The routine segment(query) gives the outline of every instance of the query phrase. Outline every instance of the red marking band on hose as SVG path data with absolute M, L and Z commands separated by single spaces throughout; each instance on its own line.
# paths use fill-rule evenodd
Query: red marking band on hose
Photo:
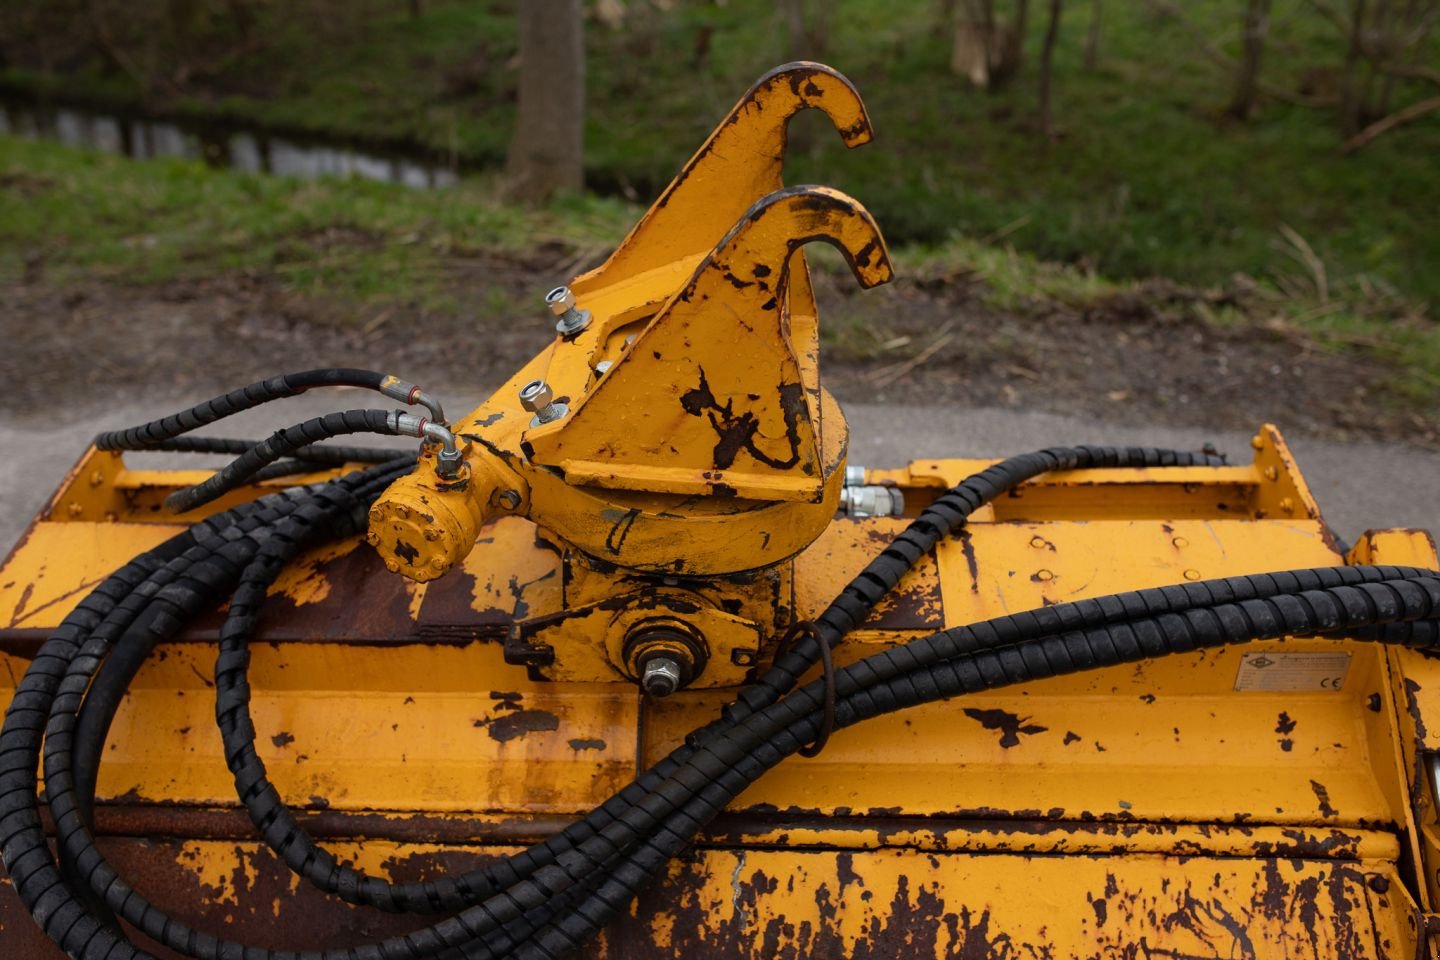
M 421 388 L 417 385 L 412 387 L 407 398 L 407 403 L 412 405 L 416 403 L 418 395 L 422 392 Z

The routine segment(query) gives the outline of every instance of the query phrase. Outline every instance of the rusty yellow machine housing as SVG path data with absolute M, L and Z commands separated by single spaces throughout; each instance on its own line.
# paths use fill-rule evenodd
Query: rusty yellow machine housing
M 830 188 L 782 186 L 786 123 L 800 109 L 824 110 L 848 147 L 870 141 L 869 118 L 849 82 L 820 64 L 788 64 L 757 82 L 605 264 L 552 292 L 557 337 L 484 404 L 452 424 L 464 463 L 442 471 L 434 446 L 370 508 L 368 534 L 310 551 L 275 583 L 251 664 L 252 710 L 270 777 L 313 834 L 341 858 L 379 875 L 412 880 L 472 866 L 550 836 L 606 799 L 716 715 L 794 623 L 811 619 L 920 509 L 990 460 L 935 460 L 847 473 L 847 423 L 819 378 L 819 317 L 801 246 L 819 239 L 839 248 L 863 287 L 887 282 L 893 271 L 877 226 L 858 202 Z M 1335 639 L 1289 637 L 1125 665 L 917 707 L 837 731 L 815 759 L 790 759 L 755 783 L 586 951 L 609 957 L 1433 957 L 1440 887 L 1435 758 L 1440 755 L 1440 662 L 1417 651 Z M 1232 465 L 1051 472 L 979 511 L 960 535 L 942 541 L 834 652 L 840 665 L 954 625 L 1117 591 L 1284 569 L 1370 563 L 1436 567 L 1435 541 L 1421 530 L 1374 530 L 1346 549 L 1333 538 L 1279 431 L 1267 424 Z M 212 674 L 218 613 L 204 617 L 142 667 L 111 731 L 100 776 L 95 826 L 106 855 L 157 903 L 196 924 L 223 922 L 229 937 L 296 948 L 338 947 L 416 928 L 425 918 L 359 912 L 302 884 L 251 834 L 213 729 Z M 206 473 L 132 469 L 118 453 L 88 450 L 0 569 L 0 706 L 47 634 L 102 577 L 199 518 L 294 481 L 266 481 L 177 517 L 162 502 Z M 0 956 L 58 957 L 6 882 L 0 884 Z M 854 491 L 879 488 L 893 509 L 836 511 Z

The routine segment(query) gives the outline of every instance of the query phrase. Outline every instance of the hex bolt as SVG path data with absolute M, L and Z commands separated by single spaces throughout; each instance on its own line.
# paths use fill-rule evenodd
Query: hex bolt
M 552 422 L 564 416 L 568 411 L 568 407 L 564 404 L 555 401 L 553 391 L 545 381 L 537 379 L 529 382 L 518 392 L 521 406 L 535 415 L 531 423 L 533 427 Z
M 679 690 L 682 680 L 681 666 L 672 658 L 665 656 L 655 656 L 645 662 L 641 680 L 642 686 L 649 695 L 658 698 L 669 696 Z
M 574 293 L 565 285 L 553 289 L 545 297 L 546 305 L 557 318 L 556 331 L 563 336 L 571 336 L 585 329 L 591 321 L 591 311 L 576 309 L 576 299 Z
M 508 489 L 501 492 L 498 496 L 499 503 L 504 509 L 513 511 L 521 505 L 522 497 L 518 491 Z
M 613 365 L 612 361 L 608 360 L 602 360 L 595 364 L 594 371 L 597 377 L 603 376 Z

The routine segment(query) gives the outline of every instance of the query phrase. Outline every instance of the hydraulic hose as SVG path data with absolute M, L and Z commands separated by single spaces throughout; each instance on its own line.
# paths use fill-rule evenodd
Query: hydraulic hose
M 248 716 L 247 646 L 266 587 L 296 549 L 361 529 L 366 505 L 397 474 L 394 466 L 375 468 L 305 490 L 274 495 L 206 521 L 112 576 L 81 603 L 43 648 L 21 683 L 0 736 L 0 849 L 19 893 L 48 934 L 76 957 L 146 957 L 75 895 L 87 887 L 118 915 L 176 951 L 203 958 L 303 956 L 220 941 L 169 919 L 128 887 L 101 858 L 82 812 L 94 782 L 81 772 L 83 716 L 109 662 L 143 633 L 147 647 L 177 632 L 189 617 L 234 591 L 217 664 L 217 710 L 241 798 L 258 802 L 266 841 L 284 852 L 299 841 L 262 773 L 251 764 L 241 741 L 254 735 Z M 552 957 L 563 955 L 606 923 L 691 837 L 749 783 L 816 736 L 826 697 L 820 680 L 794 688 L 820 649 L 798 649 L 764 674 L 765 685 L 585 819 L 529 851 L 450 881 L 369 888 L 369 896 L 411 909 L 465 909 L 423 931 L 356 948 L 302 954 L 309 958 Z M 951 630 L 874 655 L 836 672 L 835 723 L 840 727 L 913 704 L 1054 674 L 1259 637 L 1336 631 L 1359 639 L 1435 646 L 1440 577 L 1430 571 L 1383 567 L 1342 567 L 1197 583 L 1064 605 Z M 1039 460 L 967 480 L 959 500 L 930 510 L 888 550 L 822 616 L 823 641 L 834 645 L 914 561 L 960 525 L 973 507 L 1043 470 L 1102 465 L 1111 454 L 1043 452 Z M 71 880 L 59 873 L 40 826 L 35 771 L 42 747 L 49 804 Z M 342 890 L 360 888 L 359 875 L 301 865 L 297 872 L 326 876 Z M 1115 465 L 1146 465 L 1155 451 L 1113 456 Z
M 390 411 L 371 409 L 330 413 L 278 430 L 269 437 L 245 451 L 235 460 L 199 484 L 171 493 L 165 500 L 167 508 L 179 514 L 205 504 L 250 481 L 260 471 L 269 465 L 329 438 L 346 434 L 371 433 L 386 435 L 400 435 L 394 424 L 394 416 Z
M 97 448 L 103 450 L 131 450 L 156 449 L 159 445 L 206 425 L 269 402 L 299 395 L 312 388 L 327 387 L 353 387 L 369 389 L 411 405 L 419 404 L 427 407 L 432 421 L 443 424 L 447 423 L 439 401 L 414 384 L 393 376 L 372 371 L 348 368 L 323 368 L 281 375 L 252 383 L 171 415 L 130 428 L 100 433 L 95 440 Z
M 348 463 L 381 463 L 406 455 L 405 451 L 388 448 L 326 445 L 300 448 L 294 452 L 296 458 L 314 463 L 333 465 L 342 465 Z M 146 452 L 172 452 L 240 455 L 261 443 L 261 440 L 184 435 L 143 447 Z
M 228 620 L 216 669 L 217 715 L 237 790 L 253 822 L 271 846 L 297 872 L 322 889 L 347 901 L 391 911 L 431 913 L 453 911 L 473 904 L 525 875 L 509 872 L 497 879 L 494 868 L 472 871 L 456 878 L 397 885 L 336 863 L 299 826 L 268 779 L 264 765 L 254 750 L 255 732 L 248 713 L 249 686 L 246 677 L 248 624 L 234 628 Z M 1085 447 L 1053 449 L 1004 461 L 962 482 L 919 517 L 847 588 L 829 610 L 832 636 L 838 639 L 865 616 L 864 599 L 835 614 L 838 605 L 880 579 L 895 583 L 916 559 L 930 550 L 944 532 L 956 529 L 970 512 L 1039 474 L 1056 469 L 1074 469 L 1077 465 L 1132 466 L 1172 466 L 1217 461 L 1207 455 L 1168 450 Z M 529 858 L 534 865 L 544 865 L 610 821 L 610 810 L 604 807 L 550 840 Z M 648 774 L 639 781 L 642 793 L 654 785 Z M 782 659 L 794 671 L 800 656 Z M 851 619 L 851 626 L 836 622 L 841 615 Z M 239 611 L 238 600 L 232 602 L 232 611 Z

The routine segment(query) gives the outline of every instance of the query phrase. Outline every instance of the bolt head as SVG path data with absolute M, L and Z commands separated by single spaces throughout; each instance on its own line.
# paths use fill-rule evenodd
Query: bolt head
M 682 683 L 682 673 L 680 665 L 673 658 L 661 656 L 648 659 L 644 666 L 641 681 L 642 686 L 649 695 L 658 698 L 666 697 L 676 692 Z
M 546 295 L 545 300 L 547 306 L 556 317 L 561 316 L 575 307 L 577 301 L 573 292 L 567 286 L 560 286 L 552 290 Z
M 519 393 L 520 402 L 523 408 L 529 412 L 536 413 L 550 405 L 554 397 L 553 391 L 544 380 L 533 380 L 522 387 Z
M 500 493 L 498 498 L 501 505 L 504 509 L 511 510 L 515 510 L 520 506 L 522 498 L 518 491 L 512 490 L 505 490 Z

